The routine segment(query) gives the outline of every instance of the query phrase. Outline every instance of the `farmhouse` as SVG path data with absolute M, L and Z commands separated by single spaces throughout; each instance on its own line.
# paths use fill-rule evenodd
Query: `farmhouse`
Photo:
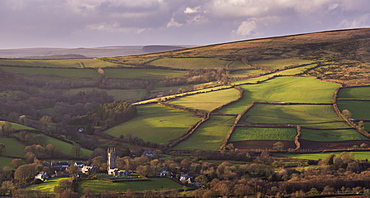
M 42 172 L 38 174 L 37 174 L 34 179 L 36 179 L 34 180 L 38 179 L 42 181 L 45 181 L 49 178 L 46 172 Z
M 69 166 L 68 162 L 54 162 L 53 161 L 52 166 L 55 170 L 61 171 L 66 170 Z

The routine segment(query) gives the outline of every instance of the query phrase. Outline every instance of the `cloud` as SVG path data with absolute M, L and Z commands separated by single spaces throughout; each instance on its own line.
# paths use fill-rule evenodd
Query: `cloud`
M 167 23 L 167 28 L 175 26 L 173 27 L 181 27 L 183 24 L 176 22 L 174 18 L 172 16 L 171 20 Z
M 193 8 L 187 7 L 186 8 L 184 11 L 185 14 L 191 14 L 198 13 L 200 11 L 200 7 L 198 6 Z
M 257 27 L 256 21 L 253 19 L 249 19 L 251 20 L 244 21 L 241 23 L 237 29 L 233 31 L 235 34 L 243 36 L 251 35 L 253 32 Z

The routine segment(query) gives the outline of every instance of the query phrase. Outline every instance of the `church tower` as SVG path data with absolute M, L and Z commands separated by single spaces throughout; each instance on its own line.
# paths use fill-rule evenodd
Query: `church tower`
M 108 170 L 113 169 L 117 168 L 116 167 L 116 157 L 115 148 L 108 148 L 107 153 L 108 159 L 107 163 L 108 167 L 107 168 Z

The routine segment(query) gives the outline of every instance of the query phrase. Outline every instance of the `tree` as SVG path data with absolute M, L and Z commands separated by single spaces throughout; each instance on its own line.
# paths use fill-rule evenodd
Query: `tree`
M 342 113 L 346 119 L 350 118 L 352 115 L 352 114 L 348 109 L 344 109 L 342 112 Z
M 15 179 L 22 183 L 25 183 L 30 180 L 33 179 L 37 172 L 36 168 L 36 164 L 24 164 L 26 165 L 22 165 L 17 168 L 14 173 L 14 179 Z
M 21 159 L 13 159 L 10 164 L 11 167 L 15 169 L 16 169 L 23 164 L 23 160 Z
M 11 123 L 7 121 L 0 121 L 0 135 L 7 136 L 9 136 L 14 130 Z
M 77 144 L 73 144 L 72 148 L 71 149 L 71 155 L 76 158 L 80 158 L 82 155 L 82 153 L 81 146 Z
M 277 150 L 278 151 L 282 151 L 284 148 L 284 143 L 283 143 L 279 141 L 273 144 L 273 149 Z
M 1 143 L 0 144 L 0 155 L 2 155 L 5 150 L 6 146 L 5 144 Z

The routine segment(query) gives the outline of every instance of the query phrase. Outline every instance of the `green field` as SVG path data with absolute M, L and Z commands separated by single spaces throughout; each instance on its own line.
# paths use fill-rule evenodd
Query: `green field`
M 79 88 L 75 89 L 70 89 L 63 93 L 66 94 L 76 94 L 82 91 L 86 91 L 85 92 L 94 90 L 101 91 L 106 91 L 108 95 L 112 96 L 114 100 L 119 100 L 134 101 L 138 100 L 144 96 L 145 96 L 146 92 L 146 90 L 142 89 L 109 89 L 91 88 Z
M 0 65 L 9 66 L 19 66 L 40 67 L 67 67 L 72 68 L 70 67 L 77 68 L 88 68 L 109 67 L 115 67 L 118 65 L 113 63 L 104 61 L 99 59 L 94 58 L 92 59 L 63 59 L 43 60 L 21 59 L 0 59 Z
M 252 61 L 249 63 L 252 65 L 254 65 L 268 67 L 272 69 L 282 69 L 286 66 L 299 65 L 312 63 L 312 61 L 308 60 L 304 60 L 296 58 L 290 58 L 288 59 L 274 59 L 270 60 Z
M 370 122 L 364 122 L 364 124 L 365 130 L 370 131 Z
M 22 144 L 15 139 L 13 138 L 0 137 L 0 143 L 6 144 L 5 145 L 5 151 L 3 154 L 3 155 L 16 157 L 23 158 L 25 153 L 24 154 L 25 145 Z
M 370 101 L 337 101 L 337 104 L 340 110 L 343 111 L 344 109 L 348 109 L 352 114 L 352 118 L 354 119 L 363 120 L 370 120 Z
M 0 157 L 0 168 L 10 167 L 9 166 L 9 165 L 14 158 L 2 157 Z
M 57 139 L 47 136 L 46 137 L 47 144 L 54 144 L 63 154 L 67 155 L 71 155 L 71 153 L 73 145 Z M 81 148 L 82 154 L 82 156 L 89 156 L 91 155 L 93 151 L 83 148 Z M 55 157 L 57 157 L 56 155 Z
M 68 177 L 65 177 L 61 178 L 54 178 L 50 179 L 45 182 L 38 184 L 31 185 L 27 187 L 26 188 L 26 189 L 31 190 L 41 190 L 39 191 L 54 193 L 54 187 L 58 185 L 58 182 L 62 180 L 66 180 L 71 179 Z
M 300 139 L 315 141 L 339 141 L 360 140 L 370 140 L 353 129 L 335 130 L 316 130 L 302 129 Z
M 156 104 L 151 104 L 149 105 L 143 105 L 137 106 L 138 116 L 133 119 L 109 129 L 104 132 L 108 134 L 117 137 L 121 135 L 125 135 L 130 134 L 143 139 L 144 141 L 148 141 L 158 143 L 162 143 L 166 144 L 169 140 L 175 139 L 179 137 L 185 133 L 187 129 L 201 119 L 201 118 L 194 116 L 190 113 L 174 109 L 164 107 L 160 105 Z
M 255 140 L 280 140 L 293 141 L 297 133 L 295 128 L 263 128 L 243 127 L 238 127 L 233 133 L 229 141 L 234 141 Z
M 230 69 L 234 69 L 245 68 L 251 68 L 251 66 L 247 65 L 244 64 L 243 61 L 239 60 L 236 60 L 232 62 L 229 66 Z
M 333 95 L 335 90 L 339 85 L 332 83 L 325 82 L 319 81 L 312 77 L 277 77 L 259 84 L 246 85 L 240 86 L 244 91 L 244 99 L 240 101 L 230 105 L 220 110 L 220 112 L 225 113 L 240 113 L 251 103 L 255 101 L 280 102 L 291 102 L 314 103 L 327 103 L 332 101 Z
M 166 67 L 182 69 L 204 69 L 221 68 L 225 68 L 226 64 L 230 61 L 222 60 L 218 59 L 220 58 L 163 58 L 147 63 L 150 65 Z
M 222 90 L 199 94 L 198 94 L 182 97 L 169 101 L 169 104 L 177 105 L 178 106 L 192 109 L 196 109 L 204 111 L 209 112 L 216 108 L 225 104 L 231 101 L 238 99 L 240 93 L 238 90 L 230 88 L 231 89 L 226 89 Z
M 16 130 L 33 130 L 35 129 L 27 126 L 26 126 L 16 123 L 11 123 L 13 128 Z
M 80 190 L 78 191 L 82 192 L 84 188 L 88 188 L 90 189 L 92 193 L 98 193 L 104 190 L 108 191 L 109 192 L 117 190 L 124 192 L 129 189 L 135 192 L 138 192 L 146 190 L 158 191 L 165 188 L 168 189 L 183 189 L 183 186 L 167 178 L 150 178 L 150 181 L 144 181 L 122 182 L 112 182 L 101 180 L 88 180 L 82 181 L 78 184 L 80 184 Z
M 53 76 L 57 76 L 69 78 L 97 78 L 98 74 L 96 70 L 94 69 L 88 69 L 68 68 L 47 68 L 27 67 L 10 67 L 0 66 L 0 68 L 7 72 L 19 73 L 23 74 L 42 75 Z
M 331 105 L 282 105 L 260 104 L 256 104 L 243 116 L 239 123 L 242 124 L 258 123 L 267 124 L 287 124 L 305 126 L 324 128 L 334 128 L 349 127 L 335 112 Z
M 174 149 L 184 150 L 189 149 L 211 150 L 215 150 L 219 149 L 226 137 L 236 117 L 228 116 L 211 116 L 211 118 L 200 126 L 195 132 L 195 133 L 188 138 L 174 147 Z
M 338 93 L 338 98 L 345 98 L 362 99 L 370 99 L 370 87 L 352 87 L 348 88 L 342 88 Z
M 341 154 L 343 152 L 332 152 L 328 153 L 320 153 L 302 154 L 288 154 L 290 153 L 283 154 L 278 154 L 279 156 L 283 156 L 288 157 L 300 159 L 309 159 L 316 160 L 323 159 L 329 155 L 329 154 L 333 153 L 337 156 Z M 351 152 L 354 156 L 355 159 L 359 160 L 363 160 L 370 159 L 370 152 L 368 151 L 361 151 L 359 152 Z
M 184 76 L 183 75 L 188 71 L 173 70 L 163 69 L 141 69 L 121 68 L 106 68 L 108 69 L 104 69 L 105 75 L 109 78 L 138 78 L 153 79 L 157 79 L 169 77 L 171 78 Z
M 242 77 L 252 75 L 260 74 L 265 73 L 261 70 L 251 69 L 246 69 L 242 70 L 232 71 L 230 74 L 231 77 Z

